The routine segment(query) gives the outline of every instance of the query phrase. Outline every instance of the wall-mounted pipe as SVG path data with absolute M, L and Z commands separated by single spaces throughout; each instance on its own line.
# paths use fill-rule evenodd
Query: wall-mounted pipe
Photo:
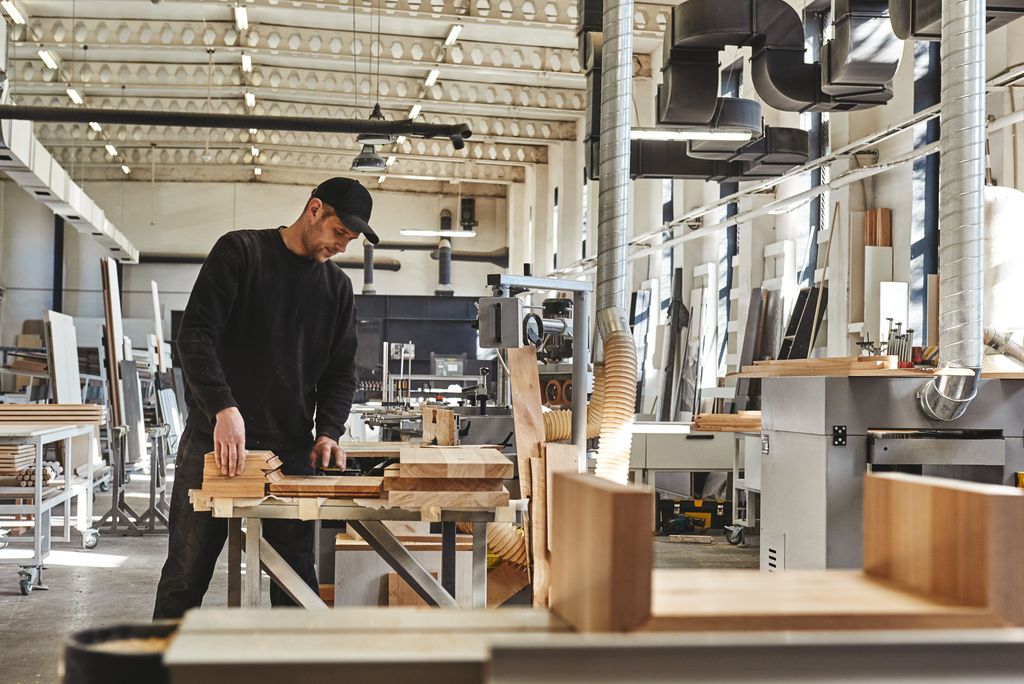
M 507 268 L 509 264 L 509 251 L 506 247 L 486 252 L 479 252 L 464 250 L 453 250 L 451 255 L 452 261 L 463 261 L 468 262 L 491 263 L 502 268 Z M 401 251 L 430 251 L 433 259 L 438 259 L 438 249 L 436 244 L 428 243 L 417 243 L 381 242 L 374 248 L 378 252 L 382 250 Z
M 374 274 L 374 245 L 365 239 L 363 242 L 363 281 L 362 294 L 367 295 L 372 294 L 376 294 L 376 289 L 373 282 Z
M 357 134 L 364 133 L 383 133 L 425 138 L 448 137 L 456 149 L 462 149 L 472 132 L 468 124 L 437 124 L 419 123 L 409 120 L 386 121 L 365 119 L 247 115 L 182 112 L 52 107 L 36 107 L 16 105 L 0 105 L 0 119 L 58 122 L 99 123 L 246 129 L 303 131 Z
M 445 239 L 441 239 L 438 245 L 438 284 L 435 290 L 435 296 L 453 296 L 454 290 L 451 284 L 452 262 L 452 252 L 450 240 Z
M 151 254 L 140 255 L 139 264 L 179 264 L 202 265 L 206 259 L 206 255 L 190 254 Z M 374 269 L 395 272 L 401 270 L 401 263 L 399 259 L 388 257 L 374 257 Z M 331 260 L 342 268 L 363 270 L 363 257 L 336 257 Z
M 942 283 L 940 303 L 939 357 L 944 369 L 918 391 L 921 409 L 931 420 L 952 421 L 961 417 L 976 394 L 984 353 L 983 330 L 985 127 L 985 0 L 942 0 L 941 71 L 942 93 L 940 123 L 939 227 L 940 236 L 939 273 Z

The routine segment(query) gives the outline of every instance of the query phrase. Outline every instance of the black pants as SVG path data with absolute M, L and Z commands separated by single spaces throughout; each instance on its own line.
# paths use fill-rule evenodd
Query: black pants
M 180 618 L 187 610 L 201 606 L 227 535 L 227 519 L 213 517 L 210 512 L 195 512 L 189 500 L 188 490 L 201 488 L 205 454 L 213 450 L 212 438 L 187 428 L 181 437 L 177 454 L 175 476 L 170 506 L 168 552 L 158 585 L 153 619 Z M 318 585 L 314 564 L 314 545 L 315 523 L 311 521 L 265 519 L 262 524 L 263 536 L 313 590 L 317 591 Z M 283 472 L 293 475 L 306 475 L 314 473 L 307 460 L 310 447 L 301 450 L 285 452 L 274 450 L 283 462 Z M 290 606 L 296 603 L 274 582 L 270 589 L 271 604 L 275 606 Z

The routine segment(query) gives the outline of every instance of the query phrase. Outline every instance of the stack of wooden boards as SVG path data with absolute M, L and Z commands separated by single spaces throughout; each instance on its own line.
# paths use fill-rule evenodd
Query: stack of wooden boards
M 376 498 L 380 495 L 382 477 L 348 476 L 282 476 L 268 486 L 270 493 L 276 496 L 322 498 Z
M 899 629 L 949 629 L 1024 626 L 1024 577 L 1019 560 L 1024 554 L 1024 491 L 1010 487 L 892 473 L 864 476 L 863 570 L 788 570 L 778 573 L 738 570 L 653 570 L 653 494 L 650 490 L 610 483 L 587 475 L 557 473 L 554 477 L 551 582 L 552 611 L 579 631 L 701 631 Z
M 844 357 L 804 359 L 756 361 L 753 366 L 744 366 L 737 376 L 762 378 L 769 377 L 804 376 L 848 376 L 885 374 L 899 369 L 897 356 L 860 356 L 858 357 Z
M 267 483 L 278 481 L 284 477 L 280 470 L 282 463 L 278 457 L 269 451 L 247 451 L 242 472 L 232 477 L 224 475 L 216 463 L 215 453 L 211 452 L 205 455 L 202 491 L 204 495 L 211 497 L 238 498 L 262 498 L 266 493 Z
M 693 430 L 703 432 L 754 432 L 759 433 L 761 429 L 761 411 L 740 411 L 735 414 L 722 414 L 714 413 L 698 414 L 693 421 Z
M 447 509 L 491 509 L 508 505 L 509 495 L 502 481 L 513 476 L 513 464 L 496 449 L 473 447 L 404 447 L 400 453 L 400 462 L 385 469 L 383 487 L 389 506 L 416 509 L 431 507 Z
M 34 466 L 35 462 L 35 446 L 30 445 L 6 445 L 0 446 L 0 475 L 10 476 L 17 475 L 22 469 Z
M 102 425 L 105 421 L 106 414 L 105 407 L 95 404 L 2 404 L 0 408 L 0 424 L 60 424 L 83 425 Z

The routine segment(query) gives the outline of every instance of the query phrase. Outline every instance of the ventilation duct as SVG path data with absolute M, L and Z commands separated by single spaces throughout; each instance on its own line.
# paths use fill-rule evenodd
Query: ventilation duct
M 752 46 L 751 73 L 755 90 L 766 104 L 781 111 L 849 111 L 885 104 L 893 96 L 889 84 L 897 69 L 903 46 L 888 24 L 888 8 L 877 0 L 835 0 L 835 39 L 821 48 L 826 62 L 805 63 L 805 30 L 799 14 L 784 0 L 689 0 L 675 7 L 666 34 L 664 77 L 659 103 L 659 114 L 677 120 L 710 120 L 718 99 L 718 52 L 728 46 Z
M 451 284 L 452 262 L 452 253 L 451 242 L 446 239 L 441 239 L 437 247 L 438 259 L 438 284 L 435 290 L 435 296 L 453 296 L 454 290 Z
M 888 0 L 889 13 L 893 32 L 901 39 L 916 39 L 934 41 L 940 40 L 941 0 Z M 999 0 L 986 3 L 985 12 L 986 19 L 985 31 L 990 32 L 1005 25 L 1024 14 L 1024 0 Z
M 362 289 L 362 294 L 367 295 L 376 294 L 376 290 L 374 284 L 374 245 L 367 240 L 363 240 L 363 269 L 364 281 Z

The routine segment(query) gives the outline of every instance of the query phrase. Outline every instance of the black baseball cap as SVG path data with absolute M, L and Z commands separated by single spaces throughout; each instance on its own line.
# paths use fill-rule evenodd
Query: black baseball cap
M 371 214 L 373 201 L 370 193 L 356 180 L 340 177 L 336 177 L 324 181 L 314 189 L 311 196 L 318 199 L 331 206 L 344 223 L 346 227 L 365 236 L 370 243 L 375 245 L 379 243 L 379 238 L 373 229 L 368 224 Z

